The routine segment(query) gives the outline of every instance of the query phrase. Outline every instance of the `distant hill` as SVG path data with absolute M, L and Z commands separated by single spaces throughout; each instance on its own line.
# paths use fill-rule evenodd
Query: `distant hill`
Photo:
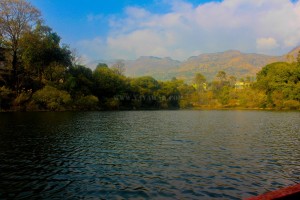
M 131 77 L 144 76 L 148 75 L 160 80 L 167 80 L 176 77 L 190 81 L 194 77 L 195 73 L 202 73 L 209 80 L 213 79 L 219 71 L 223 70 L 229 75 L 233 75 L 239 78 L 250 76 L 254 77 L 259 70 L 266 65 L 274 62 L 283 61 L 294 61 L 300 50 L 300 45 L 287 54 L 280 56 L 272 56 L 260 54 L 243 53 L 239 51 L 233 50 L 217 53 L 200 54 L 199 56 L 194 56 L 189 58 L 185 61 L 181 62 L 168 57 L 164 58 L 160 58 L 151 56 L 145 56 L 141 57 L 136 60 L 123 60 L 126 67 L 126 75 Z M 107 61 L 109 62 L 102 61 L 111 66 L 115 61 Z M 97 62 L 94 62 L 93 66 L 97 66 Z
M 239 51 L 230 50 L 225 52 L 218 53 L 204 54 L 194 57 L 192 57 L 182 63 L 179 69 L 175 70 L 177 71 L 179 77 L 186 79 L 191 79 L 193 75 L 198 72 L 202 73 L 207 79 L 211 80 L 214 78 L 218 71 L 224 71 L 228 74 L 241 78 L 247 76 L 255 76 L 258 71 L 264 66 L 270 63 L 284 60 L 284 56 L 271 56 L 259 54 L 246 54 Z
M 297 57 L 299 52 L 300 52 L 300 46 L 299 46 L 295 48 L 287 54 L 285 55 L 286 59 L 293 59 L 293 61 L 295 61 Z

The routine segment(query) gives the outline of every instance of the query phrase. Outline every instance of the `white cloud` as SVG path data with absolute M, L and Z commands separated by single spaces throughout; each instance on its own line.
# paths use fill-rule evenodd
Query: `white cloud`
M 281 54 L 285 53 L 294 47 L 300 44 L 300 2 L 293 3 L 289 0 L 257 0 L 253 1 L 245 0 L 225 0 L 221 2 L 212 2 L 195 6 L 187 1 L 177 0 L 162 1 L 170 7 L 170 12 L 162 14 L 152 13 L 145 8 L 135 7 L 126 7 L 123 18 L 115 16 L 110 18 L 110 28 L 109 35 L 105 38 L 100 39 L 98 38 L 80 42 L 79 49 L 83 47 L 85 52 L 90 51 L 95 52 L 91 57 L 97 54 L 101 58 L 118 58 L 133 59 L 145 55 L 159 56 L 162 57 L 168 56 L 181 60 L 200 53 L 201 52 L 217 52 L 231 49 L 235 49 L 247 52 L 256 52 L 268 54 Z
M 78 42 L 77 45 L 80 48 L 77 48 L 77 51 L 83 55 L 84 55 L 86 62 L 88 62 L 99 58 L 99 55 L 105 56 L 109 56 L 109 52 L 107 50 L 107 46 L 105 42 L 100 38 L 95 38 L 91 40 L 83 40 Z
M 268 38 L 261 38 L 257 39 L 256 43 L 257 47 L 257 48 L 259 52 L 267 50 L 272 50 L 278 47 L 279 46 L 277 42 L 274 38 L 270 37 L 266 37 Z
M 131 17 L 134 18 L 139 19 L 144 18 L 149 16 L 151 14 L 148 11 L 142 8 L 134 7 L 127 7 L 125 10 L 125 14 L 126 12 L 127 16 L 131 18 Z

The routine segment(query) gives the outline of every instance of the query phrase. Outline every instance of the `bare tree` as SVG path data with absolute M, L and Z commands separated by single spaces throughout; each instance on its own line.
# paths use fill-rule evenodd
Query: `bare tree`
M 0 28 L 0 48 L 3 47 L 4 44 L 3 39 L 3 35 L 1 27 Z
M 120 75 L 124 75 L 125 73 L 125 64 L 122 60 L 118 60 L 112 67 L 113 71 L 117 74 Z
M 71 50 L 71 59 L 73 66 L 79 65 L 85 62 L 85 59 L 78 53 L 77 48 L 76 50 L 75 48 Z
M 0 0 L 0 31 L 4 41 L 5 41 L 5 46 L 11 51 L 12 55 L 12 65 L 14 84 L 16 84 L 17 75 L 18 71 L 18 52 L 20 47 L 19 45 L 20 39 L 25 32 L 30 31 L 32 27 L 36 22 L 40 20 L 40 12 L 28 2 L 25 0 Z

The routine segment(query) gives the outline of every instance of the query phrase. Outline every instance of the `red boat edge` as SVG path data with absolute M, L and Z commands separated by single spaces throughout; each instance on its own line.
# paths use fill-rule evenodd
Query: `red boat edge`
M 300 184 L 296 184 L 298 185 L 295 185 L 287 187 L 274 191 L 263 194 L 255 197 L 251 197 L 244 200 L 295 200 L 300 200 Z

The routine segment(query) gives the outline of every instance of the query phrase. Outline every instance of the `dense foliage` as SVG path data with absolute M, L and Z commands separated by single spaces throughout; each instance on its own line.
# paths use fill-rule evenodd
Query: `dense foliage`
M 257 75 L 257 81 L 252 80 L 248 77 L 238 82 L 236 77 L 227 75 L 224 71 L 219 71 L 212 82 L 207 82 L 206 77 L 199 73 L 195 74 L 194 79 L 189 83 L 174 78 L 168 81 L 161 82 L 149 76 L 134 78 L 129 78 L 124 75 L 125 66 L 120 60 L 110 68 L 104 63 L 99 63 L 95 70 L 76 64 L 74 56 L 67 45 L 61 45 L 60 38 L 51 28 L 41 23 L 39 12 L 24 0 L 15 1 L 1 0 L 0 20 L 0 111 L 11 111 L 21 110 L 25 111 L 36 110 L 52 110 L 56 111 L 67 110 L 101 110 L 105 109 L 116 110 L 149 109 L 180 109 L 195 108 L 206 109 L 235 108 L 264 109 L 300 109 L 300 53 L 296 62 L 290 63 L 275 63 L 265 66 Z M 18 22 L 14 17 L 8 18 L 10 9 L 28 16 L 18 31 L 17 37 L 13 37 L 13 33 L 9 32 L 10 28 L 14 29 Z

